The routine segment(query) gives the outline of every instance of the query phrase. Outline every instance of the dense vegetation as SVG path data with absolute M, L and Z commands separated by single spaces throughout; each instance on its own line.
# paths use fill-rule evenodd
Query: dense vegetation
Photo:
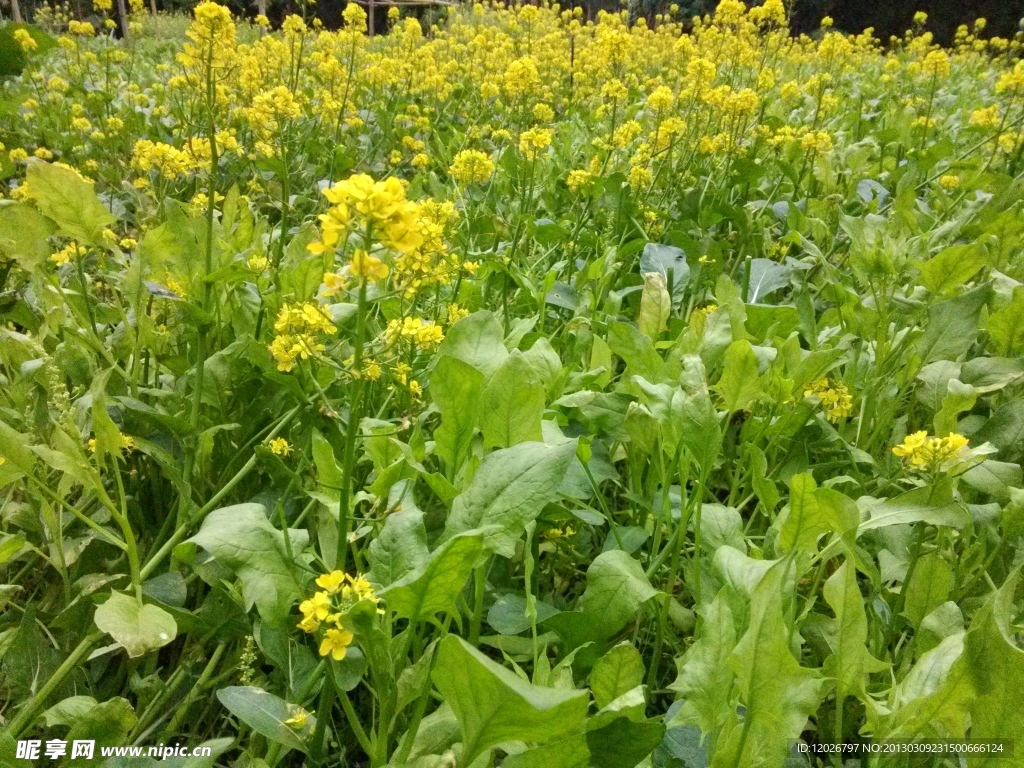
M 276 32 L 203 1 L 190 19 L 137 12 L 123 41 L 72 18 L 55 43 L 37 28 L 7 28 L 28 66 L 2 86 L 0 244 L 0 684 L 5 703 L 0 761 L 17 765 L 17 740 L 94 739 L 101 745 L 208 742 L 213 757 L 170 762 L 250 768 L 309 765 L 658 768 L 783 765 L 796 738 L 818 747 L 939 738 L 1024 738 L 1020 569 L 1024 558 L 1024 131 L 1024 72 L 1019 42 L 984 37 L 984 21 L 960 31 L 952 50 L 935 47 L 923 17 L 895 44 L 823 29 L 815 39 L 790 36 L 783 4 L 728 1 L 686 29 L 674 11 L 630 24 L 626 11 L 588 23 L 556 6 L 461 5 L 429 28 L 392 10 L 389 34 L 367 37 L 365 12 L 350 3 L 342 31 L 325 32 L 291 15 Z M 966 765 L 1024 765 L 1024 740 L 1013 758 L 970 757 Z M 899 766 L 911 758 L 873 756 L 863 764 Z M 840 764 L 792 752 L 792 765 Z M 929 765 L 965 765 L 952 755 L 926 758 Z

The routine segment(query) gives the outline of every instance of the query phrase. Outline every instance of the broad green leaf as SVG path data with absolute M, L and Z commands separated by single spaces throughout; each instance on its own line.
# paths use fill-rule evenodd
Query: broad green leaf
M 384 588 L 423 568 L 430 558 L 422 511 L 417 510 L 397 511 L 388 516 L 380 534 L 369 544 L 368 558 L 371 570 L 366 574 L 369 580 L 380 587 Z
M 737 286 L 731 281 L 727 275 L 723 274 L 718 277 L 715 288 L 715 300 L 720 309 L 728 319 L 731 331 L 732 341 L 748 339 L 749 335 L 745 329 L 746 315 L 745 306 Z
M 135 713 L 130 703 L 122 697 L 114 697 L 91 708 L 76 720 L 63 739 L 70 745 L 77 740 L 91 740 L 95 742 L 93 757 L 100 755 L 101 747 L 112 746 L 122 746 L 128 743 L 128 736 L 138 721 Z M 93 759 L 77 758 L 66 763 L 70 766 L 87 766 L 94 765 Z
M 962 738 L 965 732 L 971 705 L 976 695 L 971 679 L 970 668 L 963 654 L 965 634 L 961 632 L 946 638 L 936 647 L 921 656 L 904 679 L 897 685 L 891 696 L 890 711 L 877 725 L 873 724 L 870 709 L 868 721 L 877 738 L 905 739 L 920 738 Z
M 641 333 L 652 339 L 656 339 L 665 328 L 672 309 L 671 300 L 666 284 L 665 278 L 659 273 L 646 273 L 644 277 L 644 285 L 641 296 L 638 320 L 638 328 Z
M 684 704 L 672 720 L 671 725 L 686 724 L 695 725 L 712 740 L 717 738 L 734 708 L 732 701 L 734 674 L 728 661 L 738 641 L 732 613 L 724 591 L 720 591 L 713 601 L 703 605 L 699 610 L 703 620 L 694 643 L 677 661 L 677 677 L 670 687 Z
M 591 754 L 590 765 L 596 768 L 633 768 L 639 764 L 661 743 L 665 733 L 665 727 L 662 723 L 653 721 L 636 722 L 628 717 L 620 716 L 600 728 L 588 729 L 586 736 L 588 748 Z
M 723 373 L 714 389 L 722 396 L 722 405 L 730 414 L 742 410 L 750 410 L 754 403 L 764 395 L 758 375 L 758 363 L 751 344 L 743 339 L 731 343 L 726 352 Z
M 502 763 L 502 768 L 589 768 L 591 755 L 587 743 L 586 734 L 571 734 L 573 735 L 506 757 Z
M 441 426 L 434 433 L 437 453 L 445 462 L 453 476 L 468 454 L 472 440 L 474 428 L 479 420 L 481 392 L 484 384 L 484 375 L 470 364 L 453 356 L 442 356 L 438 360 L 430 376 L 429 391 L 442 416 Z
M 218 690 L 216 695 L 221 704 L 236 717 L 258 733 L 269 739 L 282 745 L 305 753 L 307 748 L 306 740 L 315 728 L 316 720 L 312 713 L 307 714 L 306 722 L 302 730 L 284 722 L 298 714 L 299 708 L 288 703 L 279 697 L 260 688 L 252 686 L 233 686 Z
M 66 698 L 48 709 L 42 715 L 48 728 L 60 725 L 71 726 L 77 721 L 98 705 L 98 701 L 93 697 L 85 695 L 79 695 Z
M 400 616 L 413 622 L 423 620 L 434 620 L 437 613 L 453 613 L 456 599 L 483 553 L 482 533 L 464 533 L 450 539 L 434 552 L 426 564 L 390 585 L 384 593 L 388 607 Z
M 1024 457 L 1024 400 L 1015 399 L 1005 402 L 997 408 L 990 418 L 971 438 L 972 444 L 979 445 L 988 442 L 999 449 L 998 459 L 1013 463 Z
M 925 522 L 929 524 L 962 528 L 970 523 L 970 515 L 964 507 L 955 501 L 950 501 L 937 504 L 929 503 L 931 488 L 923 488 L 910 491 L 891 499 L 876 499 L 869 497 L 862 497 L 856 501 L 859 508 L 869 513 L 868 519 L 861 522 L 858 528 L 858 536 L 867 531 L 888 526 L 920 522 Z
M 784 615 L 782 599 L 784 563 L 769 570 L 755 590 L 751 600 L 749 627 L 730 656 L 730 664 L 737 677 L 736 686 L 745 709 L 742 720 L 720 738 L 713 763 L 717 766 L 742 765 L 781 765 L 789 750 L 788 741 L 799 736 L 804 729 L 808 718 L 817 708 L 823 694 L 824 684 L 819 671 L 800 666 L 791 649 L 788 628 Z
M 508 354 L 503 342 L 503 333 L 501 325 L 492 313 L 487 311 L 479 311 L 461 319 L 448 329 L 444 340 L 439 347 L 437 353 L 439 357 L 446 355 L 457 358 L 477 369 L 486 377 L 491 376 L 506 358 Z
M 587 571 L 587 585 L 580 602 L 581 611 L 593 620 L 597 631 L 605 638 L 611 638 L 628 624 L 646 601 L 659 593 L 652 587 L 641 565 L 625 551 L 616 549 L 604 552 L 594 559 Z
M 205 549 L 222 565 L 234 572 L 242 580 L 242 593 L 248 610 L 255 604 L 262 619 L 275 628 L 288 621 L 292 604 L 304 595 L 295 571 L 294 558 L 308 546 L 309 534 L 305 529 L 289 529 L 290 556 L 286 547 L 284 534 L 273 526 L 266 517 L 265 509 L 261 504 L 248 503 L 222 508 L 211 512 L 204 520 L 199 533 L 185 541 Z
M 527 600 L 519 595 L 509 594 L 499 596 L 488 612 L 487 619 L 488 624 L 502 635 L 517 635 L 531 628 L 530 616 L 527 612 Z M 533 600 L 536 613 L 536 623 L 538 624 L 559 613 L 558 609 L 540 600 Z
M 97 608 L 94 615 L 94 620 L 97 627 L 108 634 L 127 651 L 130 657 L 138 657 L 151 650 L 159 648 L 173 641 L 177 634 L 177 626 L 173 617 L 163 609 L 153 604 L 140 604 L 135 597 L 117 592 L 113 592 L 108 600 Z
M 950 379 L 947 383 L 947 393 L 943 398 L 941 407 L 936 413 L 934 420 L 935 432 L 936 436 L 945 436 L 955 431 L 959 414 L 974 407 L 977 399 L 977 391 L 973 386 L 965 384 L 956 379 Z
M 1012 301 L 1006 306 L 991 314 L 986 321 L 986 327 L 996 352 L 1000 355 L 1008 357 L 1017 356 L 1024 354 L 1024 287 L 1016 287 L 1013 293 Z
M 639 266 L 641 274 L 658 273 L 663 277 L 665 286 L 670 289 L 674 305 L 677 307 L 682 303 L 683 293 L 689 279 L 690 271 L 685 252 L 680 248 L 669 245 L 654 243 L 647 243 L 642 253 Z M 669 273 L 671 270 L 671 286 Z
M 487 657 L 455 635 L 449 635 L 439 642 L 432 678 L 443 699 L 450 705 L 461 727 L 463 740 L 462 765 L 471 765 L 474 759 L 496 745 L 507 741 L 546 742 L 579 727 L 585 718 L 590 696 L 584 691 L 569 691 L 532 685 Z
M 971 707 L 971 737 L 975 739 L 997 739 L 1016 740 L 1013 765 L 1021 765 L 1024 761 L 1019 741 L 1024 731 L 1024 709 L 1021 705 L 1021 693 L 1024 689 L 1024 654 L 1019 641 L 1019 630 L 1013 626 L 1014 595 L 1021 573 L 1019 566 L 1008 577 L 1002 587 L 991 596 L 975 616 L 965 639 L 964 653 L 977 696 Z M 971 766 L 1006 766 L 1006 761 L 979 758 L 971 761 Z
M 103 245 L 102 231 L 116 220 L 112 213 L 101 203 L 94 190 L 92 183 L 86 181 L 74 170 L 33 159 L 28 165 L 26 183 L 28 193 L 36 202 L 41 212 L 56 223 L 63 234 L 83 244 Z
M 575 455 L 575 441 L 569 441 L 552 447 L 538 442 L 526 442 L 488 454 L 478 469 L 471 484 L 453 503 L 444 534 L 448 538 L 464 531 L 492 526 L 485 534 L 485 547 L 508 558 L 514 554 L 515 544 L 522 535 L 527 524 L 539 516 L 544 506 L 558 498 L 558 489 Z
M 479 418 L 480 427 L 487 447 L 496 446 L 506 448 L 528 441 L 541 441 L 541 417 L 544 409 L 545 391 L 532 367 L 521 352 L 514 350 L 489 379 L 483 390 Z M 459 402 L 459 408 L 469 411 L 466 405 L 474 400 L 464 399 Z
M 846 560 L 825 583 L 823 591 L 825 599 L 835 614 L 835 641 L 832 649 L 833 653 L 824 662 L 823 673 L 836 681 L 837 694 L 840 698 L 861 693 L 865 682 L 865 674 L 883 671 L 889 666 L 873 658 L 867 648 L 868 628 L 863 597 L 857 584 L 856 569 L 850 561 Z
M 932 257 L 921 266 L 921 283 L 933 294 L 937 295 L 951 292 L 968 281 L 989 262 L 985 247 L 977 243 L 950 246 Z
M 917 342 L 916 351 L 924 363 L 942 359 L 952 360 L 967 352 L 975 341 L 978 331 L 978 321 L 982 307 L 986 305 L 992 295 L 992 287 L 984 285 L 954 298 L 941 302 L 930 307 L 925 332 Z
M 54 225 L 32 208 L 22 203 L 0 206 L 0 254 L 15 261 L 25 272 L 30 272 L 46 261 L 54 249 L 48 244 L 47 239 L 55 230 Z
M 779 533 L 778 546 L 785 552 L 796 550 L 816 553 L 818 539 L 822 534 L 834 532 L 844 533 L 856 529 L 860 517 L 855 502 L 833 489 L 819 488 L 810 474 L 800 474 L 793 477 L 790 483 L 790 505 L 779 517 Z
M 767 258 L 753 258 L 751 262 L 750 277 L 746 301 L 747 305 L 757 303 L 767 296 L 790 285 L 789 277 L 792 270 L 789 266 Z
M 604 708 L 618 697 L 642 684 L 645 670 L 643 659 L 639 652 L 630 642 L 622 642 L 611 649 L 597 661 L 590 674 L 590 687 L 598 708 Z
M 340 497 L 343 480 L 343 476 L 341 468 L 338 464 L 331 445 L 318 430 L 314 429 L 312 433 L 312 454 L 317 473 L 320 492 L 336 500 Z
M 934 648 L 945 638 L 964 631 L 964 617 L 958 605 L 952 601 L 948 601 L 936 608 L 923 619 L 915 635 L 916 654 L 920 655 Z
M 914 628 L 918 629 L 924 617 L 946 601 L 953 586 L 953 573 L 949 564 L 936 551 L 920 557 L 912 574 L 910 582 L 905 586 L 905 601 L 904 614 Z
M 639 376 L 653 383 L 659 383 L 666 378 L 665 363 L 654 347 L 653 341 L 630 324 L 612 321 L 609 325 L 607 342 L 611 351 L 625 362 L 629 374 Z

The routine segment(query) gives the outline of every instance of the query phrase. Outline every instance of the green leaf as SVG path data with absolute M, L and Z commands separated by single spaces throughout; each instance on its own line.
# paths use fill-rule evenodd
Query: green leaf
M 380 587 L 384 588 L 425 567 L 430 558 L 422 511 L 417 510 L 408 510 L 393 513 L 387 517 L 381 533 L 369 545 L 368 557 L 370 569 L 366 575 L 369 580 Z
M 451 538 L 435 551 L 424 566 L 393 583 L 384 593 L 388 608 L 395 611 L 399 617 L 406 618 L 413 622 L 424 620 L 435 620 L 438 613 L 453 613 L 456 599 L 483 553 L 483 535 L 479 533 L 465 533 Z
M 474 428 L 479 421 L 481 393 L 485 378 L 481 372 L 468 363 L 456 357 L 442 356 L 438 360 L 430 376 L 429 388 L 432 397 L 442 416 L 441 426 L 434 433 L 437 453 L 445 462 L 452 476 L 462 464 L 470 449 Z
M 859 693 L 863 690 L 866 674 L 887 670 L 888 665 L 873 658 L 867 648 L 868 628 L 863 597 L 858 586 L 855 567 L 847 559 L 825 583 L 823 592 L 825 599 L 835 614 L 835 641 L 832 649 L 833 653 L 824 662 L 823 673 L 836 681 L 837 694 L 840 698 Z
M 527 524 L 539 516 L 544 506 L 558 498 L 558 489 L 575 455 L 575 441 L 568 441 L 555 446 L 549 446 L 539 442 L 524 442 L 507 449 L 494 451 L 485 457 L 469 486 L 453 503 L 444 534 L 446 538 L 465 531 L 493 526 L 486 531 L 484 540 L 486 548 L 510 558 Z
M 1014 764 L 1020 765 L 1022 761 L 1019 739 L 1024 732 L 1024 709 L 1021 705 L 1021 693 L 1024 689 L 1024 652 L 1014 634 L 1020 630 L 1013 627 L 1014 597 L 1021 571 L 1019 566 L 977 613 L 966 636 L 964 653 L 977 696 L 971 707 L 971 739 L 1017 740 Z M 999 766 L 1007 763 L 987 758 L 973 758 L 971 766 Z
M 567 737 L 512 755 L 507 756 L 502 763 L 502 768 L 589 768 L 591 755 L 588 748 L 586 734 L 573 734 Z
M 1013 292 L 1012 301 L 1006 306 L 992 313 L 986 321 L 986 326 L 996 354 L 1008 357 L 1018 356 L 1024 353 L 1024 287 L 1016 287 Z
M 260 688 L 251 686 L 232 686 L 217 691 L 217 698 L 231 713 L 255 731 L 269 739 L 282 745 L 306 753 L 306 740 L 315 727 L 316 719 L 312 714 L 308 714 L 305 726 L 301 729 L 296 729 L 284 722 L 296 714 L 297 707 L 290 705 L 279 697 Z
M 933 294 L 937 295 L 951 292 L 968 281 L 989 262 L 986 249 L 978 243 L 949 246 L 921 265 L 921 283 Z
M 91 740 L 95 742 L 93 757 L 100 755 L 100 748 L 107 746 L 122 746 L 127 743 L 128 736 L 137 723 L 137 718 L 131 705 L 125 698 L 114 697 L 89 709 L 84 715 L 78 718 L 63 738 L 70 745 L 77 740 Z M 67 762 L 68 766 L 89 766 L 93 764 L 91 759 L 78 758 Z
M 889 710 L 877 724 L 872 722 L 874 716 L 869 709 L 868 725 L 873 728 L 876 738 L 906 739 L 919 738 L 960 738 L 964 736 L 971 704 L 975 697 L 969 666 L 963 653 L 965 636 L 962 632 L 947 637 L 936 647 L 921 656 L 892 693 Z
M 728 659 L 737 645 L 736 627 L 724 589 L 719 591 L 714 600 L 700 607 L 699 611 L 703 619 L 697 638 L 683 656 L 677 659 L 677 677 L 670 687 L 684 703 L 673 719 L 672 724 L 687 724 L 696 726 L 711 739 L 716 739 L 734 709 L 731 703 L 734 675 Z
M 929 503 L 931 488 L 922 488 L 913 490 L 891 499 L 876 499 L 864 496 L 857 501 L 858 506 L 869 513 L 869 518 L 861 523 L 858 528 L 858 536 L 867 531 L 888 526 L 920 522 L 957 528 L 963 528 L 970 524 L 971 520 L 969 513 L 959 504 L 953 501 L 937 504 Z
M 490 311 L 479 311 L 461 319 L 448 329 L 446 336 L 436 352 L 439 357 L 446 355 L 456 358 L 474 367 L 486 377 L 490 377 L 507 357 L 508 352 L 503 343 L 503 331 L 501 325 Z
M 570 731 L 583 724 L 590 698 L 585 691 L 553 689 L 532 685 L 482 654 L 459 637 L 449 635 L 439 642 L 432 678 L 443 699 L 450 705 L 461 727 L 463 739 L 462 765 L 471 765 L 476 757 L 498 744 L 509 741 L 546 742 Z
M 590 765 L 596 768 L 633 768 L 643 761 L 661 742 L 665 733 L 665 727 L 661 722 L 648 721 L 636 722 L 625 716 L 619 716 L 604 726 L 586 731 L 587 746 L 591 754 Z
M 790 483 L 790 505 L 780 516 L 778 544 L 782 551 L 799 551 L 816 552 L 818 539 L 823 534 L 838 531 L 842 533 L 856 529 L 860 516 L 855 503 L 839 492 L 825 488 L 818 488 L 811 474 L 794 475 Z
M 658 273 L 646 273 L 644 277 L 644 284 L 642 292 L 638 320 L 638 330 L 646 336 L 655 340 L 665 328 L 672 309 L 670 296 L 666 287 L 665 277 Z
M 712 388 L 721 395 L 723 407 L 731 414 L 741 410 L 750 410 L 752 405 L 764 395 L 759 379 L 757 359 L 749 341 L 739 340 L 731 343 L 726 352 L 723 373 L 717 384 Z
M 672 277 L 671 291 L 674 305 L 678 307 L 682 303 L 683 293 L 690 276 L 690 269 L 683 249 L 669 245 L 654 243 L 646 243 L 640 259 L 640 273 L 645 275 L 649 273 L 659 273 L 664 279 L 666 287 L 669 287 L 669 271 L 673 272 Z
M 177 634 L 177 626 L 174 617 L 154 604 L 140 604 L 134 596 L 113 592 L 108 600 L 95 610 L 94 620 L 97 627 L 108 634 L 127 651 L 130 657 L 138 657 L 151 650 L 159 648 L 173 641 Z
M 309 534 L 305 529 L 289 529 L 291 557 L 286 549 L 284 534 L 273 526 L 267 519 L 265 508 L 261 504 L 247 503 L 214 510 L 206 517 L 198 534 L 185 541 L 206 550 L 222 565 L 234 572 L 242 580 L 242 592 L 247 611 L 255 604 L 262 619 L 272 627 L 281 626 L 287 621 L 292 604 L 303 596 L 303 591 L 294 573 L 293 557 L 308 546 Z
M 974 289 L 957 297 L 936 304 L 930 307 L 925 332 L 918 341 L 916 351 L 924 364 L 941 359 L 955 359 L 969 350 L 977 337 L 980 312 L 992 296 L 992 288 L 986 285 Z
M 951 567 L 938 553 L 933 552 L 924 555 L 919 558 L 910 580 L 905 587 L 905 600 L 904 615 L 916 630 L 927 615 L 940 605 L 945 603 L 953 586 L 953 573 Z
M 751 260 L 750 273 L 746 303 L 751 304 L 757 303 L 767 296 L 790 285 L 789 277 L 792 270 L 789 266 L 767 258 L 755 258 Z
M 23 270 L 30 272 L 46 261 L 54 249 L 47 243 L 47 239 L 55 230 L 54 225 L 32 208 L 24 204 L 16 203 L 0 207 L 0 254 L 16 261 Z
M 789 750 L 788 741 L 798 737 L 805 727 L 808 717 L 817 709 L 823 693 L 823 683 L 819 671 L 801 667 L 790 648 L 790 633 L 784 615 L 782 602 L 784 565 L 778 565 L 769 571 L 755 590 L 751 600 L 749 627 L 730 656 L 730 663 L 737 677 L 736 685 L 745 709 L 742 721 L 720 737 L 714 765 L 781 765 Z
M 607 343 L 611 351 L 625 362 L 629 374 L 639 376 L 650 382 L 659 383 L 666 378 L 665 363 L 654 347 L 653 341 L 630 324 L 618 322 L 611 322 L 608 328 L 609 333 Z
M 590 688 L 598 707 L 603 708 L 623 694 L 642 684 L 645 670 L 643 659 L 639 652 L 630 642 L 622 642 L 611 649 L 597 661 L 590 674 Z
M 514 350 L 491 377 L 483 389 L 480 413 L 480 426 L 487 447 L 497 446 L 505 449 L 525 441 L 542 441 L 541 421 L 545 400 L 545 391 L 534 371 L 522 352 Z M 465 399 L 458 404 L 464 410 L 472 410 L 465 405 L 475 400 Z
M 99 704 L 96 699 L 90 696 L 78 695 L 66 698 L 48 709 L 42 715 L 48 728 L 58 725 L 71 726 Z
M 343 474 L 334 454 L 332 446 L 318 430 L 314 429 L 312 433 L 312 454 L 317 473 L 317 478 L 319 482 L 319 491 L 324 494 L 335 499 L 339 499 L 343 481 Z
M 593 620 L 595 628 L 602 637 L 611 638 L 628 624 L 646 601 L 659 593 L 652 587 L 641 565 L 625 551 L 616 549 L 604 552 L 594 559 L 587 571 L 587 586 L 580 600 L 581 611 Z
M 28 165 L 26 183 L 27 191 L 44 215 L 56 222 L 62 233 L 82 244 L 102 245 L 103 241 L 102 230 L 115 221 L 114 217 L 100 201 L 95 192 L 92 183 L 86 181 L 74 170 L 33 159 Z

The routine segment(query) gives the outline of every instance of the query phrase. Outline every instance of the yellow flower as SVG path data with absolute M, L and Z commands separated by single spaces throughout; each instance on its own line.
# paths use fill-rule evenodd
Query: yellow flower
M 14 31 L 13 36 L 14 40 L 18 44 L 22 51 L 27 52 L 32 51 L 37 49 L 38 43 L 27 30 L 19 28 Z
M 286 439 L 279 437 L 270 441 L 268 445 L 272 453 L 279 456 L 286 456 L 292 454 L 292 447 Z
M 341 629 L 327 629 L 320 646 L 319 652 L 321 656 L 325 656 L 330 655 L 333 660 L 340 661 L 346 657 L 348 649 L 354 638 L 353 633 L 347 630 Z
M 851 415 L 853 404 L 853 399 L 845 385 L 838 382 L 832 383 L 827 377 L 816 381 L 805 387 L 804 397 L 817 397 L 829 421 L 836 422 Z
M 269 260 L 264 254 L 255 253 L 250 255 L 246 261 L 246 266 L 253 271 L 260 274 L 267 270 L 270 264 Z
M 922 63 L 922 67 L 923 71 L 937 78 L 943 78 L 949 76 L 951 69 L 948 55 L 943 51 L 939 50 L 935 50 L 928 53 Z
M 311 619 L 320 622 L 327 618 L 330 611 L 330 602 L 327 592 L 315 592 L 313 597 L 300 603 L 299 608 L 305 619 Z
M 929 437 L 927 431 L 918 431 L 906 437 L 900 445 L 893 448 L 892 452 L 903 459 L 908 467 L 920 469 L 940 468 L 942 464 L 956 458 L 969 443 L 968 438 L 954 432 L 943 438 Z
M 544 149 L 551 145 L 552 141 L 552 134 L 551 130 L 533 127 L 525 131 L 520 135 L 519 144 L 520 151 L 529 159 L 534 159 L 539 151 Z
M 389 268 L 379 259 L 370 255 L 365 250 L 356 250 L 354 253 L 350 262 L 350 274 L 358 278 L 368 280 L 371 282 L 380 282 L 386 279 L 389 273 Z
M 948 191 L 952 191 L 960 187 L 961 183 L 961 180 L 959 176 L 952 174 L 941 175 L 938 181 L 939 184 L 942 189 Z
M 489 156 L 479 150 L 464 150 L 455 156 L 449 170 L 452 177 L 462 184 L 468 184 L 486 181 L 494 172 L 494 164 Z
M 294 709 L 294 713 L 290 717 L 283 721 L 285 725 L 294 730 L 302 730 L 307 726 L 309 715 L 303 708 L 299 707 Z
M 316 580 L 316 584 L 323 589 L 329 594 L 336 594 L 342 589 L 348 578 L 344 572 L 339 570 L 335 570 L 330 573 L 319 576 Z
M 326 272 L 323 276 L 322 280 L 324 287 L 321 291 L 322 295 L 328 297 L 334 296 L 345 288 L 345 277 L 339 273 L 331 272 Z
M 999 104 L 994 104 L 986 108 L 981 108 L 973 110 L 970 120 L 970 125 L 982 128 L 990 128 L 995 127 L 999 124 L 1000 118 Z

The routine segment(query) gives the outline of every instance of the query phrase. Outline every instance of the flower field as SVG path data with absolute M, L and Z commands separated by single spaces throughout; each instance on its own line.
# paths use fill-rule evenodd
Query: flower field
M 93 14 L 0 27 L 0 51 L 18 66 L 0 85 L 0 656 L 0 764 L 157 765 L 157 757 L 108 757 L 107 746 L 206 745 L 210 755 L 169 760 L 182 767 L 649 768 L 851 765 L 1024 766 L 1024 475 L 1024 38 L 988 37 L 983 18 L 939 48 L 922 13 L 903 38 L 834 32 L 827 17 L 813 36 L 791 36 L 781 0 L 750 8 L 734 0 L 695 20 L 668 6 L 649 16 L 537 5 L 388 6 L 386 32 L 369 37 L 367 12 L 349 2 L 339 31 L 298 15 L 247 20 L 208 0 L 185 16 L 154 14 L 134 2 L 118 36 L 112 0 L 93 0 Z M 967 751 L 923 754 L 910 749 L 968 739 Z M 94 740 L 91 761 L 70 745 Z

